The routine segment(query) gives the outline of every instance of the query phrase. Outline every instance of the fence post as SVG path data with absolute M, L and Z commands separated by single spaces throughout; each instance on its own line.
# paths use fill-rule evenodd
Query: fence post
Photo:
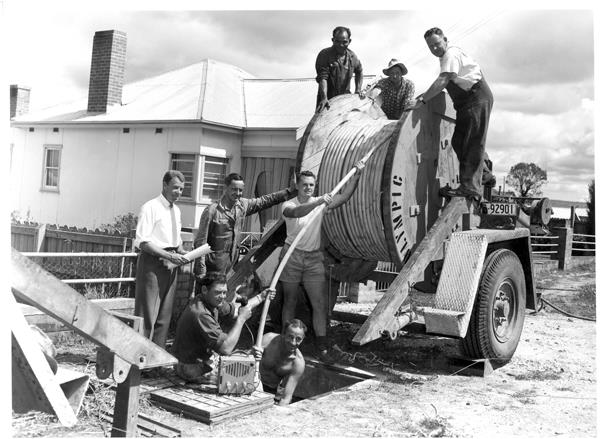
M 562 228 L 555 228 L 558 238 L 558 247 L 557 251 L 558 265 L 558 269 L 564 270 L 570 267 L 571 263 L 573 233 L 573 229 L 569 227 Z
M 36 252 L 40 252 L 45 238 L 46 228 L 46 224 L 44 223 L 39 226 L 36 231 L 34 246 L 34 251 Z

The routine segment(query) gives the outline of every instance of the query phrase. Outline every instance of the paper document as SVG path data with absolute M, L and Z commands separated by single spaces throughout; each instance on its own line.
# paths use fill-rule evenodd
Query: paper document
M 196 259 L 201 256 L 211 253 L 212 251 L 209 244 L 205 244 L 182 255 L 190 262 Z M 171 270 L 179 265 L 174 264 L 166 259 L 162 259 L 165 266 Z

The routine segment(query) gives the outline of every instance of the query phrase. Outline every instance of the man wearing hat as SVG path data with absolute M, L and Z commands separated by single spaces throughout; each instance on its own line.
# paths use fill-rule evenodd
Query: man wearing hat
M 398 120 L 409 105 L 413 104 L 412 99 L 414 92 L 414 85 L 412 81 L 403 77 L 407 74 L 407 69 L 404 64 L 395 59 L 391 59 L 387 68 L 383 68 L 383 73 L 388 77 L 382 79 L 375 84 L 369 94 L 369 97 L 377 102 L 389 119 Z

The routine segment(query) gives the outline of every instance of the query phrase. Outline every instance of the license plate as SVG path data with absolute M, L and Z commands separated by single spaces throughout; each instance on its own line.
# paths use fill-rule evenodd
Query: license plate
M 487 211 L 487 215 L 495 215 L 512 216 L 516 216 L 517 212 L 516 208 L 516 204 L 508 203 L 484 203 L 484 206 Z

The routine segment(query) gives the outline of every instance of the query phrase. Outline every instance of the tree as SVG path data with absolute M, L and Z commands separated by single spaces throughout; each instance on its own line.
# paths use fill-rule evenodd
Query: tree
M 521 162 L 512 166 L 507 176 L 507 183 L 515 189 L 518 196 L 523 197 L 542 195 L 541 186 L 547 182 L 547 175 L 546 171 L 542 169 L 534 163 L 527 163 Z
M 131 231 L 136 228 L 137 224 L 137 217 L 134 213 L 128 212 L 128 213 L 121 215 L 116 216 L 113 223 L 102 224 L 100 227 L 112 233 L 118 232 L 125 235 L 129 235 Z
M 589 198 L 587 201 L 587 212 L 588 216 L 587 223 L 587 233 L 593 235 L 595 234 L 595 179 L 592 179 L 588 186 L 588 194 Z

